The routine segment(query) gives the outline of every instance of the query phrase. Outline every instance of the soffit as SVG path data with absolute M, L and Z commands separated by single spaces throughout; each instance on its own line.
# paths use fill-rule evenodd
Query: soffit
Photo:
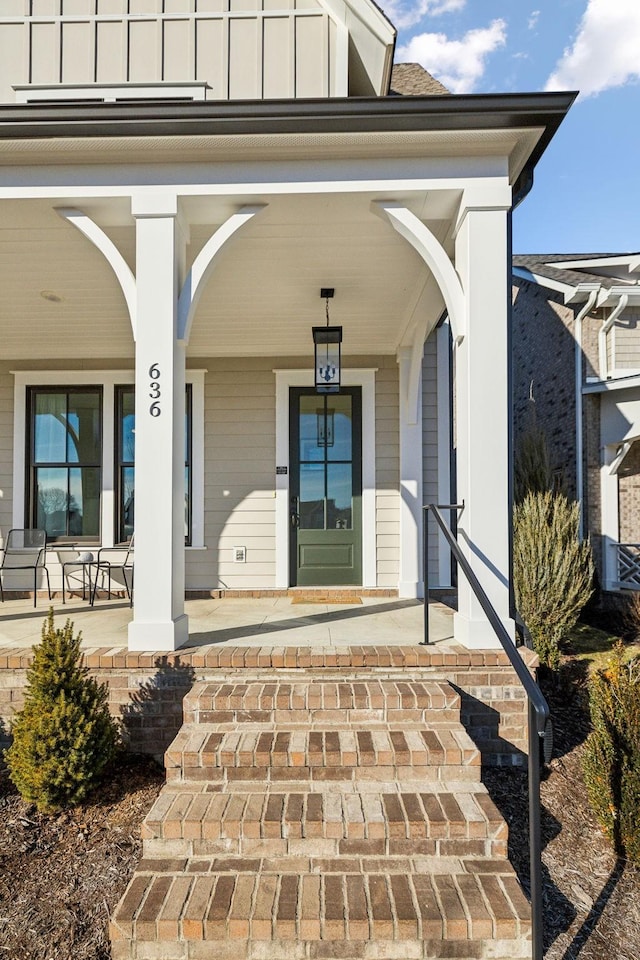
M 320 286 L 335 286 L 337 295 L 331 305 L 331 319 L 345 327 L 345 354 L 394 353 L 412 319 L 412 310 L 429 273 L 413 249 L 384 222 L 371 213 L 369 197 L 282 197 L 254 219 L 222 254 L 199 304 L 187 353 L 191 356 L 308 356 L 312 325 L 324 322 L 324 305 L 319 296 Z M 47 357 L 51 358 L 132 357 L 133 341 L 124 299 L 112 271 L 100 253 L 45 201 L 13 201 L 2 203 L 3 215 L 0 228 L 0 334 L 5 358 Z M 131 266 L 135 270 L 135 230 L 133 224 L 104 224 L 104 228 Z M 444 241 L 451 229 L 451 217 L 438 218 L 457 203 L 453 191 L 447 200 L 439 196 L 428 225 Z M 217 227 L 219 221 L 190 225 L 189 264 Z M 441 313 L 443 303 L 437 292 L 432 299 L 433 321 Z M 43 290 L 60 296 L 60 303 L 43 298 Z

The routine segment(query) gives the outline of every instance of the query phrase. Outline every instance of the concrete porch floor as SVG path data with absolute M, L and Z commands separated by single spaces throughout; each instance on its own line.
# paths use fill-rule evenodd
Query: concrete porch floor
M 233 646 L 314 647 L 327 648 L 374 645 L 414 646 L 419 644 L 423 635 L 423 609 L 421 601 L 370 597 L 361 597 L 361 603 L 292 603 L 290 597 L 261 597 L 186 600 L 185 611 L 189 617 L 190 643 L 181 650 L 228 644 Z M 97 601 L 94 607 L 75 597 L 64 606 L 57 596 L 51 603 L 59 627 L 69 618 L 77 631 L 82 631 L 84 648 L 109 647 L 115 650 L 127 648 L 127 627 L 133 614 L 127 602 L 117 599 Z M 0 606 L 0 647 L 29 648 L 40 639 L 40 632 L 50 604 L 47 599 L 38 597 L 38 606 L 35 610 L 31 599 L 7 600 Z M 442 603 L 432 602 L 429 611 L 431 641 L 442 648 L 453 644 L 453 610 Z

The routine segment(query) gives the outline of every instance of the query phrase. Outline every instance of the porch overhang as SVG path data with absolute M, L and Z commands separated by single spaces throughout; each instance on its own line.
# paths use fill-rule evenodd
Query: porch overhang
M 63 154 L 73 154 L 74 162 L 81 162 L 90 141 L 105 141 L 124 150 L 135 142 L 138 151 L 177 144 L 183 152 L 196 142 L 213 150 L 222 138 L 228 151 L 231 139 L 260 138 L 268 151 L 278 146 L 277 139 L 293 135 L 301 146 L 307 137 L 345 135 L 345 147 L 351 138 L 363 133 L 383 137 L 376 147 L 384 149 L 385 135 L 414 133 L 431 134 L 462 132 L 518 131 L 535 135 L 526 156 L 513 157 L 516 167 L 510 171 L 516 194 L 531 182 L 531 173 L 577 95 L 573 93 L 552 93 L 483 95 L 442 95 L 430 97 L 388 97 L 293 100 L 171 103 L 152 102 L 88 104 L 15 104 L 0 106 L 0 163 L 15 163 L 28 143 L 28 163 L 61 162 Z

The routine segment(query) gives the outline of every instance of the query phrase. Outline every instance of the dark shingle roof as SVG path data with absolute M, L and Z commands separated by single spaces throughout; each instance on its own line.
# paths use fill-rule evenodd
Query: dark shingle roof
M 451 93 L 445 86 L 433 77 L 418 63 L 393 64 L 390 88 L 390 95 L 411 96 L 420 96 L 441 95 Z
M 578 254 L 540 254 L 514 255 L 512 259 L 513 266 L 527 270 L 539 276 L 572 286 L 587 282 L 599 283 L 603 288 L 607 288 L 619 285 L 620 279 L 573 268 L 565 269 L 560 265 L 564 262 L 572 262 L 580 260 L 587 260 L 604 259 L 625 256 L 630 254 L 602 253 L 580 253 Z

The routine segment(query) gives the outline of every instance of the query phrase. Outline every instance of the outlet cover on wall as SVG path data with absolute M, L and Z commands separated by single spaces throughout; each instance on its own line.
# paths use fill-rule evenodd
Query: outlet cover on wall
M 246 562 L 246 546 L 233 546 L 233 558 L 234 562 L 242 563 Z

